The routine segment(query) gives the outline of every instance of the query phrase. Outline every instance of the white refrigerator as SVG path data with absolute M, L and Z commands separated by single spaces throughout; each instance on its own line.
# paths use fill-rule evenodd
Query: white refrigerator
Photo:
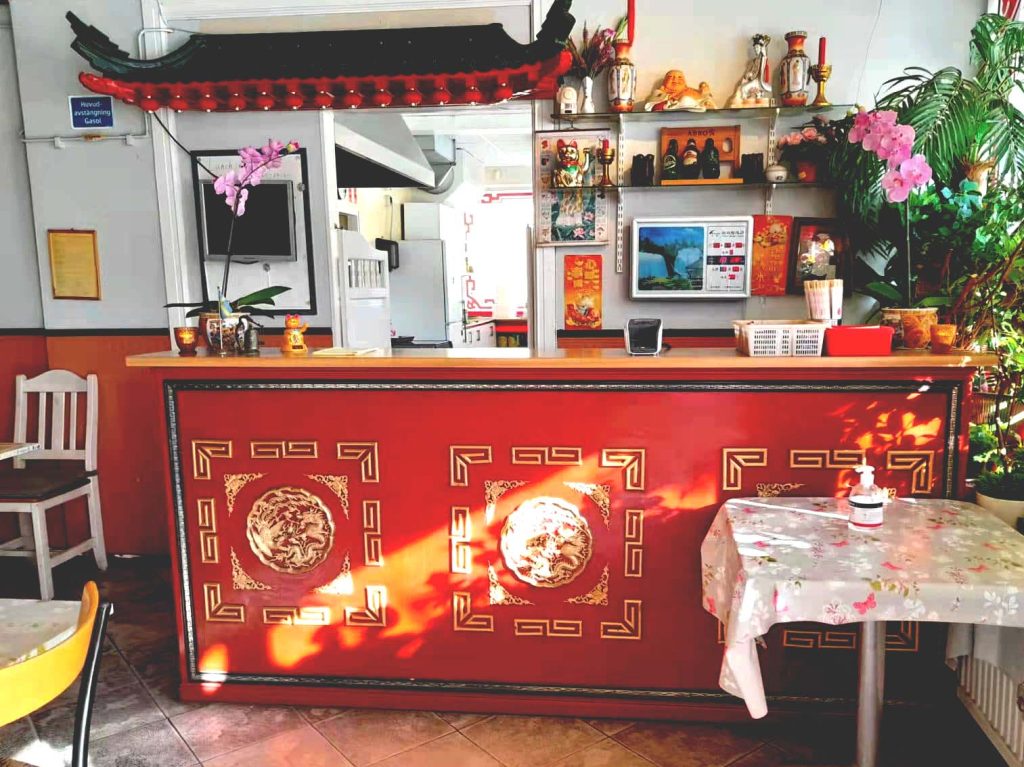
M 438 342 L 451 341 L 456 347 L 464 344 L 465 309 L 464 290 L 465 263 L 463 254 L 450 252 L 443 239 L 418 239 L 398 241 L 398 268 L 390 273 L 392 327 L 396 336 L 412 336 L 415 342 Z

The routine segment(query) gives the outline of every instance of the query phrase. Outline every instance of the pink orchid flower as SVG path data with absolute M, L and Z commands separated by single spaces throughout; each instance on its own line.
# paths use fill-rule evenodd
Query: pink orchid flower
M 295 141 L 285 143 L 271 139 L 266 145 L 260 148 L 249 146 L 241 148 L 238 152 L 241 162 L 241 167 L 217 177 L 214 181 L 215 192 L 224 196 L 226 204 L 231 207 L 235 217 L 243 216 L 249 192 L 248 187 L 254 187 L 260 184 L 268 168 L 280 167 L 282 155 L 298 151 L 300 145 Z
M 908 180 L 898 169 L 890 170 L 883 176 L 881 184 L 886 193 L 887 199 L 893 203 L 897 203 L 906 201 L 912 188 L 912 184 Z
M 897 112 L 890 110 L 883 110 L 881 111 L 877 111 L 873 113 L 878 124 L 884 126 L 895 126 L 897 123 Z
M 850 143 L 860 143 L 870 129 L 873 121 L 873 113 L 861 110 L 854 116 L 854 122 L 849 134 L 848 139 Z
M 899 171 L 913 187 L 917 187 L 924 186 L 932 180 L 933 172 L 923 154 L 916 154 L 902 162 L 899 167 Z

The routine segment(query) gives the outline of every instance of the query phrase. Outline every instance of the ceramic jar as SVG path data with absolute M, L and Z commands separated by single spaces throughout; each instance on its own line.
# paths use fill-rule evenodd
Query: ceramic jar
M 211 352 L 223 355 L 233 355 L 243 349 L 245 328 L 248 323 L 244 321 L 247 316 L 238 312 L 234 312 L 222 318 L 217 312 L 201 314 L 200 324 L 203 328 L 206 340 Z
M 788 171 L 786 167 L 778 163 L 774 163 L 765 168 L 764 175 L 768 182 L 773 183 L 782 183 L 786 181 L 788 177 Z
M 808 103 L 810 78 L 810 60 L 804 51 L 804 45 L 807 35 L 805 31 L 792 31 L 784 36 L 790 48 L 780 63 L 781 102 L 785 106 L 804 106 Z
M 632 112 L 634 104 L 637 78 L 637 71 L 635 66 L 629 58 L 630 45 L 624 41 L 614 42 L 615 60 L 609 69 L 608 80 L 608 92 L 610 108 L 614 112 Z
M 988 511 L 1011 527 L 1016 528 L 1017 520 L 1024 515 L 1024 501 L 995 498 L 986 495 L 980 492 L 976 492 L 976 503 Z
M 897 348 L 916 350 L 922 350 L 928 348 L 931 338 L 931 329 L 937 322 L 937 308 L 887 308 L 882 310 L 882 317 L 881 324 L 892 326 L 894 330 L 893 345 Z

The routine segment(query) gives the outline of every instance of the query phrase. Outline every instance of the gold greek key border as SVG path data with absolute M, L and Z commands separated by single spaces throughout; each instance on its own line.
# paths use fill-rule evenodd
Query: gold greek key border
M 932 488 L 935 454 L 935 450 L 889 450 L 886 454 L 886 470 L 911 470 L 911 493 L 930 493 Z
M 455 573 L 469 574 L 472 570 L 472 551 L 471 546 L 472 528 L 470 507 L 462 506 L 451 506 L 450 541 L 450 572 Z
M 625 490 L 645 490 L 646 482 L 646 451 L 642 448 L 606 448 L 601 451 L 600 465 L 605 468 L 612 467 L 619 467 L 623 468 L 624 484 Z
M 229 517 L 232 515 L 236 499 L 239 492 L 250 482 L 263 477 L 267 475 L 260 473 L 226 473 L 223 475 L 224 485 L 224 489 L 227 505 L 227 513 Z
M 619 622 L 600 622 L 600 639 L 609 639 L 640 640 L 642 636 L 642 600 L 623 600 L 623 620 Z
M 859 632 L 855 630 L 830 628 L 826 629 L 799 629 L 785 628 L 782 633 L 782 644 L 783 648 L 826 650 L 856 650 L 859 645 Z M 890 626 L 886 633 L 886 650 L 890 652 L 918 652 L 920 647 L 920 624 L 912 621 L 901 621 L 895 630 Z
M 583 622 L 579 620 L 532 618 L 528 619 L 514 619 L 514 635 L 518 637 L 544 637 L 567 638 L 581 638 L 583 634 Z
M 192 440 L 191 445 L 193 468 L 193 478 L 199 480 L 209 480 L 211 476 L 211 460 L 215 458 L 232 458 L 233 442 L 229 440 Z
M 345 607 L 345 621 L 348 626 L 369 627 L 386 627 L 387 609 L 387 587 L 382 585 L 368 586 L 364 590 L 365 608 Z
M 232 571 L 232 586 L 234 591 L 271 591 L 272 587 L 249 576 L 242 566 L 236 552 L 233 547 L 230 547 L 230 555 Z
M 790 449 L 789 454 L 789 469 L 847 469 L 866 463 L 866 451 L 857 449 Z
M 347 475 L 321 474 L 306 474 L 308 478 L 325 486 L 332 491 L 338 499 L 346 519 L 348 519 L 350 514 L 349 502 L 348 479 Z
M 262 611 L 263 624 L 278 625 L 310 626 L 331 625 L 331 611 L 329 607 L 315 606 L 304 606 L 300 607 L 265 607 Z
M 267 440 L 265 441 L 250 441 L 250 455 L 252 459 L 312 459 L 318 457 L 318 443 L 314 441 L 278 440 Z
M 469 475 L 468 466 L 476 464 L 490 464 L 493 460 L 492 446 L 450 446 L 450 487 L 467 487 L 469 483 Z
M 219 553 L 215 502 L 214 498 L 199 498 L 197 502 L 197 526 L 199 534 L 200 562 L 206 564 L 219 564 Z
M 742 489 L 743 481 L 742 482 L 743 469 L 766 467 L 768 463 L 768 448 L 722 448 L 722 468 L 723 474 L 722 491 L 738 491 Z
M 364 562 L 367 566 L 380 567 L 384 565 L 382 550 L 382 525 L 381 502 L 377 500 L 364 500 L 362 504 L 363 534 Z
M 515 465 L 582 465 L 582 449 L 578 447 L 560 446 L 512 446 L 511 451 L 511 462 Z
M 362 482 L 367 483 L 379 483 L 379 454 L 377 442 L 338 442 L 337 447 L 337 460 L 354 460 L 359 462 Z
M 472 597 L 470 592 L 453 592 L 452 599 L 453 631 L 494 632 L 494 619 L 492 615 L 472 612 Z
M 643 572 L 644 540 L 644 511 L 640 509 L 625 509 L 624 551 L 624 577 L 642 577 Z
M 242 604 L 231 604 L 222 602 L 222 592 L 220 583 L 203 583 L 205 617 L 208 622 L 235 623 L 244 623 L 246 618 L 246 607 Z

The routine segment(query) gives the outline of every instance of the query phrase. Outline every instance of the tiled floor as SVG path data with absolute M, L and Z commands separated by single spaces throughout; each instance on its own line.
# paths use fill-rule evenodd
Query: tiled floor
M 772 767 L 783 765 L 848 765 L 852 762 L 853 726 L 849 720 L 815 720 L 783 726 L 751 722 L 735 725 L 686 724 L 565 718 L 219 704 L 186 704 L 175 698 L 176 651 L 167 564 L 153 560 L 115 558 L 108 573 L 98 578 L 88 558 L 82 557 L 56 570 L 58 598 L 75 599 L 87 578 L 99 579 L 104 596 L 115 604 L 93 718 L 90 766 L 95 767 L 174 767 L 199 764 L 215 767 L 570 767 Z M 949 705 L 913 715 L 889 716 L 884 740 L 883 767 L 994 767 L 1003 763 L 951 697 Z M 48 707 L 0 730 L 0 765 L 7 756 L 38 767 L 62 766 L 68 757 L 76 689 L 70 690 Z M 35 597 L 34 572 L 26 561 L 0 562 L 0 596 Z

